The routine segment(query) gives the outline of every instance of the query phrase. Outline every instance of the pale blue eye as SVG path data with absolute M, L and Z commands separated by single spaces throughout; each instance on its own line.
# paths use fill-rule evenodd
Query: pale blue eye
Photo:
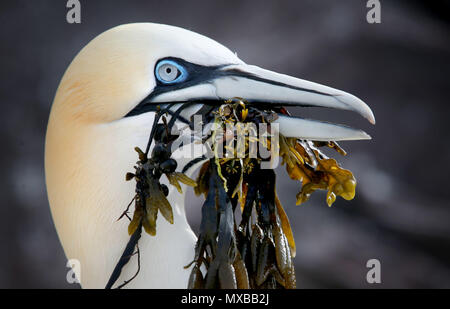
M 155 71 L 155 75 L 157 79 L 161 82 L 165 84 L 171 84 L 178 83 L 184 81 L 187 77 L 187 73 L 184 67 L 172 60 L 161 60 L 156 66 Z

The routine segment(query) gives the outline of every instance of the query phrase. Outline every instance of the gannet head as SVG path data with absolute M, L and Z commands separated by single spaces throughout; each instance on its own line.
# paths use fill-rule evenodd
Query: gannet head
M 330 107 L 355 111 L 374 123 L 375 119 L 369 107 L 359 99 L 342 91 L 246 64 L 227 48 L 211 39 L 184 29 L 160 24 L 142 23 L 118 26 L 96 37 L 73 60 L 61 81 L 54 100 L 47 130 L 45 159 L 47 189 L 52 213 L 60 239 L 68 258 L 80 260 L 81 266 L 81 280 L 83 287 L 104 287 L 128 239 L 126 221 L 115 222 L 134 195 L 134 184 L 125 182 L 125 175 L 137 160 L 133 147 L 145 148 L 156 105 L 178 102 L 220 102 L 237 96 L 256 104 L 266 104 Z M 195 238 L 185 218 L 183 197 L 172 191 L 168 197 L 174 209 L 174 226 L 159 219 L 157 237 L 143 237 L 140 247 L 146 264 L 129 287 L 186 287 L 189 272 L 182 269 L 192 257 Z M 315 140 L 348 140 L 370 138 L 364 132 L 339 125 L 283 116 L 278 121 L 283 135 Z M 131 263 L 123 271 L 123 280 L 132 276 L 136 267 Z

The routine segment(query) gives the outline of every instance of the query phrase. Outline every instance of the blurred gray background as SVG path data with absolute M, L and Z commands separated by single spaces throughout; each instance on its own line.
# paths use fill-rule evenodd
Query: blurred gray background
M 344 123 L 366 130 L 374 139 L 369 142 L 349 142 L 341 144 L 350 154 L 345 158 L 332 154 L 344 167 L 352 170 L 358 181 L 356 199 L 350 202 L 339 199 L 331 209 L 325 204 L 325 194 L 317 194 L 305 205 L 295 207 L 295 194 L 299 189 L 299 184 L 289 180 L 283 168 L 278 170 L 280 195 L 292 223 L 297 245 L 296 268 L 299 288 L 450 288 L 450 194 L 448 177 L 450 170 L 449 116 L 450 30 L 448 1 L 382 1 L 382 24 L 371 25 L 366 22 L 366 0 L 342 1 L 326 0 L 290 1 L 82 1 L 82 24 L 76 25 L 66 24 L 66 0 L 8 1 L 0 3 L 1 121 L 0 139 L 3 145 L 0 160 L 2 175 L 0 189 L 0 288 L 77 288 L 66 282 L 66 260 L 51 219 L 44 180 L 44 140 L 48 116 L 57 86 L 67 66 L 79 50 L 99 33 L 119 24 L 145 21 L 172 24 L 193 30 L 217 40 L 236 52 L 246 62 L 341 89 L 356 95 L 368 103 L 376 115 L 378 125 L 372 126 L 355 113 L 304 109 L 293 110 L 296 114 Z M 366 262 L 373 257 L 381 261 L 382 284 L 373 286 L 366 282 Z M 201 200 L 194 198 L 187 206 L 192 227 L 198 231 Z

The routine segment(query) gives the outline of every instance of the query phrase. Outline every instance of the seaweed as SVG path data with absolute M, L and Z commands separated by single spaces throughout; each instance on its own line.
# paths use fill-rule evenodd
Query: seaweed
M 173 113 L 170 106 L 163 110 L 159 108 L 153 124 L 146 151 L 136 148 L 139 158 L 134 173 L 127 173 L 126 180 L 136 180 L 136 195 L 119 219 L 126 216 L 130 219 L 128 230 L 131 238 L 106 287 L 111 288 L 119 276 L 122 268 L 129 260 L 138 244 L 142 228 L 150 235 L 157 235 L 156 219 L 159 212 L 169 223 L 173 224 L 172 208 L 166 197 L 170 188 L 160 183 L 161 176 L 166 175 L 171 186 L 182 193 L 180 182 L 193 187 L 196 194 L 205 196 L 201 212 L 202 216 L 199 235 L 193 254 L 193 261 L 184 268 L 192 267 L 187 288 L 205 288 L 253 288 L 296 288 L 296 278 L 293 260 L 296 254 L 296 247 L 290 223 L 276 192 L 276 176 L 274 170 L 264 166 L 276 156 L 280 156 L 290 178 L 301 182 L 301 188 L 297 195 L 297 204 L 303 204 L 315 190 L 327 190 L 326 202 L 330 207 L 339 195 L 346 200 L 354 199 L 356 182 L 351 172 L 340 167 L 336 161 L 328 157 L 318 149 L 325 146 L 343 155 L 347 153 L 335 142 L 318 142 L 280 136 L 274 139 L 275 133 L 271 123 L 278 118 L 278 113 L 287 114 L 286 109 L 262 110 L 237 97 L 219 106 L 205 105 L 195 114 L 202 116 L 203 121 L 213 123 L 214 127 L 202 137 L 203 143 L 208 144 L 211 156 L 195 158 L 183 168 L 182 172 L 176 172 L 177 162 L 171 158 L 171 144 L 179 137 L 170 133 L 175 122 L 180 116 L 183 109 L 194 103 L 186 103 Z M 198 162 L 203 162 L 195 181 L 184 174 Z M 255 130 L 255 125 L 265 124 L 268 129 L 264 136 Z M 134 201 L 135 207 L 132 219 L 128 215 L 129 208 Z M 255 155 L 252 151 L 255 142 L 262 146 Z M 270 157 L 261 156 L 261 150 L 272 151 Z M 139 262 L 138 273 L 118 287 L 121 288 L 139 274 Z M 237 222 L 236 211 L 241 213 L 241 220 Z M 171 118 L 168 124 L 164 115 L 169 113 Z M 150 146 L 154 140 L 155 144 L 149 157 Z M 188 127 L 193 127 L 192 117 Z

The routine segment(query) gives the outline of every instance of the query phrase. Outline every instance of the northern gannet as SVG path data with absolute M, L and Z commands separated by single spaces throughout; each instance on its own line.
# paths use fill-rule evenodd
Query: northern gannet
M 204 100 L 221 102 L 234 97 L 241 97 L 250 102 L 265 104 L 276 102 L 286 105 L 327 107 L 355 111 L 375 124 L 375 119 L 371 110 L 364 102 L 354 96 L 339 90 L 245 64 L 235 53 L 211 39 L 193 32 L 173 26 L 149 23 L 120 25 L 98 36 L 79 52 L 66 71 L 56 92 L 47 128 L 45 155 L 46 185 L 53 218 L 67 258 L 80 260 L 81 269 L 81 284 L 83 288 L 103 288 L 129 239 L 126 220 L 116 221 L 134 195 L 134 183 L 125 181 L 125 175 L 136 162 L 135 146 L 145 149 L 156 106 L 167 103 L 193 101 L 200 103 Z M 126 287 L 131 288 L 186 288 L 190 271 L 183 268 L 192 258 L 196 238 L 187 221 L 184 206 L 184 196 L 171 189 L 168 198 L 174 210 L 174 225 L 158 218 L 156 238 L 145 234 L 139 244 L 142 258 L 140 274 Z M 282 116 L 279 120 L 281 133 L 288 136 L 317 140 L 350 140 L 371 138 L 362 131 L 328 123 Z M 132 260 L 123 270 L 119 283 L 133 276 L 136 270 L 136 262 Z M 191 158 L 184 158 L 175 154 L 180 170 Z M 183 113 L 193 113 L 192 107 Z

